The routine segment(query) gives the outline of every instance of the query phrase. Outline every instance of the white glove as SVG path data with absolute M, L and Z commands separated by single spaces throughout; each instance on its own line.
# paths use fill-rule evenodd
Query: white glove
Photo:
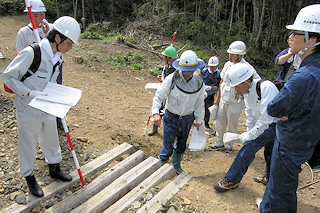
M 212 89 L 212 86 L 207 86 L 206 84 L 205 89 L 207 91 Z
M 218 105 L 213 105 L 208 108 L 208 109 L 212 118 L 215 120 L 217 119 L 218 111 Z
M 239 141 L 240 143 L 239 138 L 240 135 L 236 133 L 226 132 L 223 136 L 223 142 L 226 143 L 232 141 L 234 143 L 238 143 Z
M 239 135 L 239 140 L 240 138 L 241 143 L 245 143 L 247 141 L 251 140 L 250 135 L 249 137 L 249 132 L 245 132 Z
M 46 96 L 47 96 L 47 93 L 42 92 L 34 90 L 32 90 L 27 94 L 32 98 L 34 98 L 39 95 Z

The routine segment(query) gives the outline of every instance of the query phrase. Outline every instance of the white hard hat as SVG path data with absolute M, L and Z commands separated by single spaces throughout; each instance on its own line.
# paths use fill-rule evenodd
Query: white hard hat
M 74 42 L 75 44 L 79 44 L 78 41 L 78 40 L 80 36 L 80 31 L 81 33 L 80 27 L 78 23 L 74 18 L 67 16 L 63 16 L 59 18 L 53 23 L 53 28 L 54 28 L 59 32 Z
M 250 78 L 253 74 L 253 70 L 247 65 L 243 63 L 238 63 L 234 65 L 233 65 L 228 73 L 228 76 L 231 82 L 230 85 L 232 87 L 234 87 L 244 82 Z
M 310 5 L 301 9 L 297 16 L 293 25 L 287 25 L 286 28 L 290 30 L 295 30 L 311 32 L 320 33 L 320 4 L 313 4 L 315 5 Z
M 236 41 L 232 43 L 231 43 L 227 51 L 227 52 L 231 54 L 244 55 L 246 54 L 246 46 L 244 42 L 240 41 Z
M 190 50 L 187 50 L 181 54 L 180 58 L 174 61 L 172 65 L 175 68 L 182 71 L 193 71 L 204 67 L 206 64 L 203 60 L 199 59 L 194 51 Z
M 212 56 L 209 60 L 208 62 L 208 66 L 218 66 L 219 64 L 219 60 L 216 56 Z
M 8 58 L 3 57 L 2 53 L 0 51 L 0 73 L 3 73 L 8 65 L 10 64 L 11 60 Z
M 31 7 L 32 12 L 37 13 L 42 13 L 46 12 L 46 9 L 44 3 L 40 0 L 29 0 L 29 3 Z M 24 12 L 28 12 L 27 8 L 26 10 L 25 8 Z

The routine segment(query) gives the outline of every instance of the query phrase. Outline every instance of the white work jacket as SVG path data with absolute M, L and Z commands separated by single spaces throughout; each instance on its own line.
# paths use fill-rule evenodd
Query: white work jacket
M 16 37 L 16 51 L 18 52 L 20 51 L 29 45 L 35 43 L 37 43 L 36 38 L 33 31 L 32 26 L 33 25 L 29 24 L 28 25 L 21 28 L 19 30 Z M 43 31 L 42 28 L 37 28 L 41 40 L 42 39 L 46 37 L 46 35 Z M 49 24 L 50 28 L 51 30 L 52 28 L 52 24 Z M 49 29 L 48 33 L 50 31 Z
M 61 65 L 62 61 L 61 53 L 57 52 L 54 57 L 53 53 L 48 40 L 44 39 L 40 42 L 41 60 L 39 68 L 34 74 L 27 78 L 22 82 L 20 80 L 25 74 L 33 61 L 34 55 L 33 49 L 29 46 L 22 50 L 13 60 L 2 74 L 2 80 L 16 95 L 15 101 L 15 105 L 19 110 L 19 106 L 26 107 L 32 99 L 28 96 L 28 92 L 32 90 L 43 91 L 49 81 L 55 83 L 60 71 L 57 65 L 53 73 L 53 60 L 59 58 L 59 62 Z
M 244 94 L 244 100 L 246 108 L 245 112 L 247 119 L 246 123 L 247 129 L 245 141 L 251 140 L 255 139 L 267 129 L 271 123 L 277 123 L 277 118 L 271 117 L 267 112 L 267 106 L 269 103 L 279 92 L 276 86 L 270 81 L 264 81 L 260 84 L 261 92 L 261 100 L 258 100 L 258 97 L 256 89 L 256 85 L 259 80 L 255 79 L 252 83 L 249 93 Z
M 153 99 L 152 114 L 159 114 L 160 107 L 161 107 L 164 100 L 166 99 L 166 109 L 172 113 L 178 115 L 183 116 L 188 115 L 194 112 L 196 123 L 201 124 L 202 118 L 202 108 L 204 100 L 205 91 L 203 81 L 201 89 L 198 92 L 191 94 L 184 93 L 175 86 L 173 89 L 171 89 L 173 77 L 174 77 L 174 72 L 165 78 L 160 87 L 156 92 Z M 199 82 L 195 74 L 187 83 L 182 74 L 180 70 L 179 73 L 180 77 L 175 85 L 179 86 L 182 89 L 186 91 L 195 91 L 199 89 Z
M 229 72 L 231 68 L 234 64 L 233 62 L 227 61 L 224 66 L 220 74 L 221 80 L 222 78 L 222 82 L 220 85 L 220 97 L 224 104 L 234 104 L 238 103 L 238 100 L 236 98 L 236 93 L 235 88 L 230 86 L 230 80 L 228 76 Z M 240 59 L 242 60 L 238 63 L 244 63 L 253 69 L 253 78 L 256 79 L 261 79 L 256 70 L 247 62 L 243 59 Z

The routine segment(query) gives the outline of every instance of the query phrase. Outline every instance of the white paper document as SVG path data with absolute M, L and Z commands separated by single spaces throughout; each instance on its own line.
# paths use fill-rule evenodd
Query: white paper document
M 31 106 L 45 112 L 60 118 L 66 117 L 65 116 L 71 107 L 76 105 L 80 99 L 81 98 L 82 90 L 61 85 L 49 82 L 43 92 L 49 94 L 46 96 L 42 96 L 40 95 L 35 97 L 29 104 Z
M 149 91 L 156 91 L 161 85 L 161 83 L 147 83 L 145 87 L 146 90 Z

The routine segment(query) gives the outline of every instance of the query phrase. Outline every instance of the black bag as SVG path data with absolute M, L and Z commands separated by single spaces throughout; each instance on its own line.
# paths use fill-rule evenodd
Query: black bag
M 33 61 L 28 70 L 25 74 L 20 80 L 22 82 L 27 78 L 34 74 L 38 69 L 40 65 L 41 59 L 41 53 L 39 44 L 35 43 L 28 46 L 31 46 L 34 52 L 34 57 Z M 6 92 L 13 93 L 13 91 L 4 84 L 4 89 Z
M 261 100 L 261 83 L 267 80 L 268 79 L 260 79 L 257 83 L 256 87 L 256 91 L 258 96 L 258 100 Z M 278 88 L 279 92 L 283 87 L 286 82 L 287 81 L 281 80 L 273 80 L 275 81 L 270 81 Z

